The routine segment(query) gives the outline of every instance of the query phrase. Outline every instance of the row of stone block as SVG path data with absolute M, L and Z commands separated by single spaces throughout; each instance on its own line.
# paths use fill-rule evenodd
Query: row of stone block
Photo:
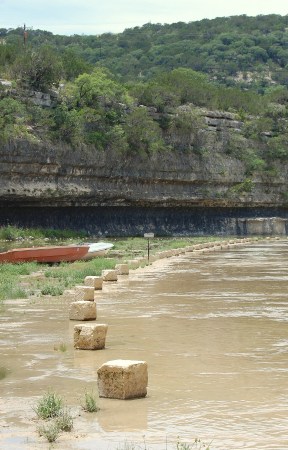
M 118 399 L 124 399 L 141 398 L 147 396 L 148 374 L 147 362 L 134 360 L 113 360 L 105 363 L 97 370 L 97 380 L 99 397 Z M 74 348 L 84 350 L 100 350 L 105 348 L 106 336 L 108 328 L 107 324 L 79 324 L 74 326 Z
M 113 360 L 104 364 L 97 370 L 99 396 L 107 398 L 125 399 L 145 397 L 147 393 L 148 375 L 147 363 L 143 361 L 119 360 Z M 76 286 L 75 291 L 75 296 L 82 299 L 71 304 L 70 311 L 70 319 L 75 320 L 95 320 L 97 316 L 96 304 L 94 300 L 94 290 L 101 289 L 103 281 L 117 281 L 117 269 L 114 271 L 102 271 L 102 277 L 85 277 L 85 286 Z M 84 350 L 99 350 L 105 348 L 108 324 L 79 324 L 74 326 L 74 348 Z M 223 245 L 223 241 L 218 243 L 201 244 L 195 245 L 190 248 L 183 248 L 161 252 L 155 256 L 161 258 L 166 257 L 175 256 L 187 251 L 197 252 L 211 250 Z M 129 261 L 131 267 L 136 268 L 143 262 L 143 258 L 136 260 Z M 121 273 L 129 273 L 128 265 L 121 265 Z M 224 246 L 234 246 L 241 242 L 229 241 Z
M 98 370 L 97 373 L 97 380 L 99 397 L 118 399 L 132 399 L 145 397 L 147 393 L 148 377 L 148 370 L 146 361 L 116 360 L 105 362 Z M 103 281 L 117 281 L 118 274 L 125 275 L 129 275 L 129 268 L 128 264 L 120 264 L 116 266 L 114 271 L 110 270 L 102 271 L 102 277 L 86 277 L 84 281 L 85 286 L 76 286 L 75 291 L 75 298 L 80 300 L 71 303 L 69 316 L 71 320 L 95 320 L 97 317 L 97 311 L 96 304 L 94 300 L 94 290 L 102 289 L 102 285 Z M 105 348 L 108 324 L 94 324 L 78 324 L 74 326 L 74 348 L 82 350 L 100 350 Z
M 147 395 L 148 375 L 148 369 L 146 361 L 120 360 L 113 360 L 105 363 L 97 370 L 97 379 L 99 395 L 101 397 L 117 399 L 128 399 L 145 397 Z M 106 324 L 80 324 L 74 326 L 74 348 L 84 350 L 99 350 L 105 348 L 106 336 L 108 328 Z M 82 289 L 83 301 L 71 303 L 70 318 L 78 320 L 87 320 L 96 319 L 97 314 L 96 309 L 96 303 L 89 300 L 94 300 L 94 289 L 99 289 L 100 281 L 95 282 L 95 277 L 86 277 L 85 282 L 87 289 Z M 190 247 L 182 248 L 160 252 L 154 256 L 151 262 L 154 260 L 178 255 L 188 251 L 197 253 L 235 246 L 249 242 L 249 239 L 234 240 L 194 245 Z M 109 281 L 117 281 L 117 272 L 109 271 L 103 271 L 102 276 L 102 280 Z M 145 258 L 128 261 L 129 266 L 133 268 L 138 268 L 144 262 Z M 118 265 L 118 273 L 127 274 L 129 273 L 128 265 Z M 77 286 L 76 291 L 81 292 L 81 287 Z M 120 273 L 119 266 L 122 266 Z M 88 288 L 91 287 L 92 291 Z
M 148 374 L 148 369 L 146 361 L 122 360 L 113 360 L 105 363 L 97 370 L 97 380 L 99 397 L 118 399 L 124 399 L 141 398 L 147 396 Z M 79 324 L 74 326 L 74 348 L 84 350 L 100 350 L 105 348 L 106 336 L 108 328 L 108 324 Z

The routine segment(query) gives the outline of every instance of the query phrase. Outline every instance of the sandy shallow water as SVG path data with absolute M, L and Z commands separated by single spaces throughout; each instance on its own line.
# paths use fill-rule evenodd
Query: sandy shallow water
M 130 272 L 129 276 L 121 276 L 117 282 L 105 283 L 103 290 L 95 294 L 98 314 L 97 323 L 108 323 L 106 349 L 99 351 L 82 351 L 73 349 L 73 330 L 76 322 L 68 320 L 69 296 L 7 301 L 1 306 L 0 323 L 1 366 L 7 369 L 7 374 L 0 382 L 0 449 L 46 449 L 50 446 L 36 431 L 38 423 L 33 408 L 37 399 L 49 390 L 53 390 L 63 397 L 74 418 L 74 430 L 70 433 L 62 433 L 54 445 L 58 449 L 121 449 L 128 442 L 139 448 L 176 449 L 177 439 L 192 444 L 196 437 L 207 443 L 212 442 L 210 449 L 240 449 L 244 448 L 277 450 L 288 448 L 288 421 L 287 417 L 288 397 L 288 341 L 287 332 L 288 310 L 287 294 L 288 278 L 288 242 L 283 240 L 253 244 L 195 256 L 189 253 L 155 262 L 151 266 Z M 94 414 L 85 413 L 81 407 L 85 391 L 97 390 L 97 370 L 103 363 L 115 359 L 134 359 L 147 361 L 149 377 L 147 398 L 128 401 L 99 399 L 100 411 Z M 67 351 L 60 352 L 60 344 L 65 344 Z

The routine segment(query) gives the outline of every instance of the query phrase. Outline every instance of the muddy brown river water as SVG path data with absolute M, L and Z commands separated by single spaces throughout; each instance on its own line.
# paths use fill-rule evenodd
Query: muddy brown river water
M 50 444 L 36 433 L 37 424 L 33 407 L 37 399 L 50 389 L 63 396 L 74 417 L 74 429 L 72 433 L 62 433 L 53 448 L 73 450 L 136 448 L 175 449 L 178 440 L 192 444 L 196 437 L 209 444 L 211 449 L 254 449 L 285 450 L 288 446 L 288 240 L 262 242 L 196 256 L 188 252 L 182 256 L 159 261 L 146 268 L 130 272 L 129 276 L 120 276 L 117 283 L 105 283 L 103 291 L 96 293 L 98 321 L 109 325 L 105 351 L 82 351 L 73 349 L 73 329 L 76 322 L 68 321 L 69 298 L 42 298 L 30 300 L 6 301 L 1 308 L 0 321 L 0 367 L 7 369 L 6 377 L 0 380 L 0 449 L 48 449 Z M 107 360 L 120 359 L 147 360 L 149 377 L 147 398 L 129 401 L 98 399 L 100 410 L 94 414 L 84 413 L 80 406 L 86 391 L 97 390 L 97 368 Z M 67 347 L 65 352 L 60 351 L 61 344 Z

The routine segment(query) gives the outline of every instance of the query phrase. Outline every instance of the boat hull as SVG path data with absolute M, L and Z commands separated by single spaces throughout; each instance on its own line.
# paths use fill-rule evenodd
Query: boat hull
M 101 242 L 97 243 L 87 244 L 89 245 L 89 249 L 87 253 L 82 257 L 82 259 L 87 260 L 94 259 L 92 258 L 98 257 L 105 256 L 112 247 L 114 247 L 114 245 L 109 243 L 106 243 Z
M 32 261 L 44 263 L 71 262 L 82 259 L 89 250 L 89 245 L 82 246 L 61 246 L 41 247 L 21 248 L 9 250 L 0 254 L 0 263 L 11 263 L 32 262 Z

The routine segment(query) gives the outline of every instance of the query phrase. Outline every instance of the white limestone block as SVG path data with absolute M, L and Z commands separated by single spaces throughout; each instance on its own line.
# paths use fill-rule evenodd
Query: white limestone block
M 119 275 L 128 275 L 129 273 L 129 268 L 128 264 L 117 264 L 116 266 L 115 264 L 115 269 Z
M 140 265 L 140 261 L 138 259 L 134 259 L 132 260 L 128 260 L 128 265 L 132 268 L 130 269 L 135 269 L 139 268 Z
M 74 326 L 74 348 L 79 349 L 95 350 L 99 350 L 105 348 L 106 335 L 108 329 L 108 325 L 104 324 L 79 324 Z
M 75 286 L 74 291 L 74 296 L 73 296 L 75 301 L 94 301 L 94 288 L 90 286 Z
M 145 397 L 147 393 L 148 375 L 148 371 L 147 362 L 134 360 L 113 360 L 105 363 L 97 370 L 98 378 L 98 389 L 100 397 L 119 399 L 128 399 Z
M 72 320 L 86 321 L 87 320 L 95 320 L 97 317 L 97 313 L 96 304 L 95 302 L 85 301 L 76 301 L 78 302 L 73 302 L 70 304 L 69 315 L 69 319 Z
M 102 270 L 102 273 L 103 281 L 117 281 L 118 279 L 118 275 L 116 270 Z
M 84 280 L 84 284 L 87 286 L 93 287 L 95 291 L 96 290 L 100 290 L 102 289 L 103 281 L 103 277 L 101 276 L 86 276 Z
M 149 256 L 149 262 L 151 263 L 157 261 L 157 259 L 158 259 L 156 255 L 153 255 Z

